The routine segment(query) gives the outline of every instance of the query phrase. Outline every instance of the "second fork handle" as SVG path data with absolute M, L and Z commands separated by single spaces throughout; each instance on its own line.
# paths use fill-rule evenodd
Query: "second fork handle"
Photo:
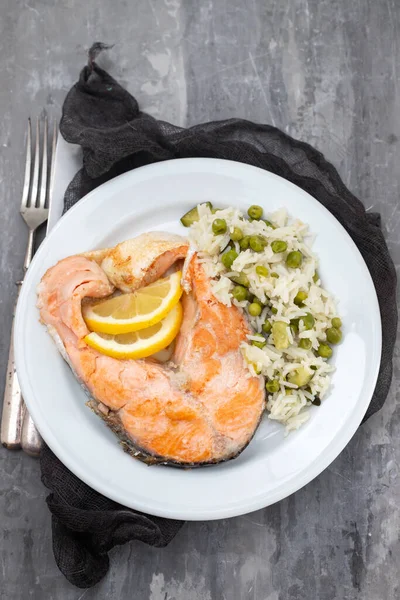
M 20 442 L 22 448 L 28 455 L 36 457 L 39 456 L 42 446 L 42 439 L 27 409 L 24 412 Z M 24 269 L 27 270 L 30 264 L 33 254 L 34 230 L 30 229 L 29 232 L 27 247 L 24 263 Z
M 33 252 L 34 236 L 35 230 L 33 229 L 29 229 L 27 245 L 24 262 L 24 272 L 26 272 L 32 260 Z
M 21 446 L 25 453 L 33 457 L 37 457 L 40 456 L 41 448 L 42 450 L 43 441 L 27 409 L 26 409 L 24 414 L 22 427 L 21 438 Z

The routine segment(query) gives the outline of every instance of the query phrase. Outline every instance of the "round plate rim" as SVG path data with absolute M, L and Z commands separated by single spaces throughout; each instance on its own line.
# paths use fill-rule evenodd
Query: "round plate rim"
M 351 244 L 370 287 L 372 301 L 375 306 L 373 318 L 377 345 L 373 350 L 375 357 L 374 367 L 370 372 L 370 383 L 368 391 L 363 402 L 359 401 L 349 420 L 345 423 L 346 433 L 333 439 L 326 454 L 315 459 L 306 470 L 296 475 L 293 480 L 287 483 L 284 490 L 279 489 L 275 494 L 268 493 L 259 494 L 245 505 L 231 504 L 229 508 L 210 509 L 201 511 L 186 510 L 177 512 L 174 508 L 159 506 L 155 509 L 137 501 L 133 503 L 121 502 L 121 496 L 90 478 L 80 464 L 70 460 L 69 454 L 65 455 L 57 440 L 50 430 L 45 431 L 38 427 L 46 443 L 64 465 L 89 486 L 107 497 L 128 507 L 162 517 L 195 521 L 202 520 L 212 520 L 242 515 L 271 505 L 291 495 L 306 485 L 326 469 L 337 457 L 347 445 L 360 425 L 371 400 L 379 373 L 381 355 L 382 337 L 379 305 L 374 284 L 367 266 L 360 252 L 348 233 L 337 219 L 321 204 L 312 196 L 302 189 L 289 181 L 273 173 L 248 164 L 223 159 L 205 158 L 182 158 L 150 164 L 122 174 L 94 189 L 86 195 L 59 220 L 39 248 L 27 273 L 20 292 L 15 318 L 14 340 L 17 371 L 22 392 L 29 410 L 35 420 L 36 415 L 34 398 L 35 393 L 31 383 L 27 378 L 24 368 L 22 335 L 23 309 L 36 268 L 48 245 L 66 221 L 73 219 L 82 206 L 90 202 L 99 192 L 110 191 L 126 178 L 135 178 L 146 172 L 156 172 L 168 165 L 185 164 L 199 170 L 206 166 L 233 169 L 254 170 L 278 179 L 302 194 L 305 194 L 322 209 Z

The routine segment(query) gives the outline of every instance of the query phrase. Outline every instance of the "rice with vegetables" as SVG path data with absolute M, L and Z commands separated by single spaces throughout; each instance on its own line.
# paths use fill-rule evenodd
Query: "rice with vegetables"
M 209 202 L 198 206 L 182 217 L 182 223 L 189 228 L 189 238 L 196 249 L 206 272 L 213 279 L 212 287 L 215 297 L 227 306 L 236 305 L 247 313 L 253 332 L 242 346 L 243 355 L 249 370 L 249 376 L 261 374 L 265 377 L 269 418 L 285 424 L 287 432 L 297 429 L 309 418 L 308 406 L 319 405 L 329 389 L 331 372 L 335 369 L 328 361 L 332 354 L 332 346 L 341 341 L 341 322 L 337 314 L 334 299 L 322 286 L 317 269 L 319 261 L 311 249 L 312 239 L 307 225 L 298 220 L 289 219 L 286 210 L 282 209 L 265 218 L 261 206 L 250 206 L 246 216 L 237 208 L 213 209 Z

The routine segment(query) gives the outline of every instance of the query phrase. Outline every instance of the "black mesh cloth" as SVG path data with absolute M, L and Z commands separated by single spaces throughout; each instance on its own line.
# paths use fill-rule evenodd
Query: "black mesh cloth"
M 64 103 L 60 131 L 67 141 L 81 146 L 83 151 L 83 167 L 70 184 L 65 195 L 65 212 L 92 189 L 121 173 L 153 162 L 184 157 L 215 157 L 248 163 L 280 175 L 309 193 L 329 210 L 347 230 L 362 254 L 375 284 L 381 312 L 383 336 L 382 360 L 376 389 L 365 416 L 366 420 L 383 406 L 390 386 L 397 321 L 396 294 L 396 274 L 380 226 L 380 215 L 366 212 L 363 205 L 345 186 L 334 167 L 315 149 L 290 137 L 275 127 L 237 119 L 207 123 L 184 129 L 155 119 L 140 111 L 137 100 L 94 62 L 103 45 L 95 44 L 89 53 L 89 64 L 82 70 L 79 80 L 68 93 Z M 113 546 L 135 539 L 157 546 L 167 545 L 183 523 L 144 515 L 121 506 L 92 490 L 66 469 L 49 449 L 45 447 L 41 460 L 43 482 L 52 491 L 47 500 L 53 519 L 53 547 L 58 566 L 69 581 L 79 587 L 91 587 L 107 573 L 109 563 L 107 553 Z
M 53 551 L 57 565 L 69 581 L 78 587 L 85 588 L 95 585 L 108 572 L 109 564 L 108 553 L 114 546 L 124 544 L 131 540 L 138 540 L 156 547 L 166 546 L 178 532 L 183 523 L 179 521 L 151 516 L 129 509 L 101 495 L 82 482 L 61 463 L 46 445 L 41 454 L 42 481 L 51 491 L 46 500 L 52 516 Z

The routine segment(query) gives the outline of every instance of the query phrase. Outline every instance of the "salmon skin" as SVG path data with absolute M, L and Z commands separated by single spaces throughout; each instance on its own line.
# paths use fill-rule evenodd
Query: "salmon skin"
M 251 377 L 242 358 L 240 346 L 250 332 L 246 318 L 236 306 L 228 307 L 218 301 L 212 293 L 211 284 L 195 252 L 190 252 L 186 239 L 159 232 L 152 232 L 110 248 L 65 258 L 47 271 L 38 287 L 38 305 L 41 320 L 54 340 L 57 347 L 89 397 L 88 405 L 117 435 L 124 450 L 145 463 L 184 467 L 195 467 L 220 463 L 237 457 L 250 442 L 258 426 L 265 407 L 265 391 L 262 377 Z M 153 359 L 121 360 L 106 356 L 86 345 L 84 338 L 89 332 L 82 315 L 82 301 L 86 298 L 106 298 L 118 290 L 131 291 L 158 279 L 177 262 L 185 258 L 184 272 L 183 319 L 171 360 L 165 364 Z

